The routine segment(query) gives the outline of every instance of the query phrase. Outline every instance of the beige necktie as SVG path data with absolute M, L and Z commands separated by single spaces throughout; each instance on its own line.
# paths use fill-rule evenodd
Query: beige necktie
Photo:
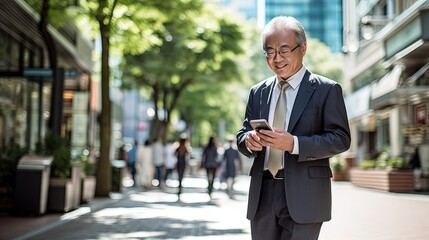
M 274 114 L 273 127 L 276 128 L 282 129 L 285 127 L 286 115 L 286 95 L 285 90 L 291 85 L 286 81 L 281 81 L 277 84 L 280 89 L 280 95 L 277 102 Z M 271 148 L 270 149 L 268 164 L 268 169 L 274 177 L 277 172 L 281 167 L 283 158 L 283 151 Z

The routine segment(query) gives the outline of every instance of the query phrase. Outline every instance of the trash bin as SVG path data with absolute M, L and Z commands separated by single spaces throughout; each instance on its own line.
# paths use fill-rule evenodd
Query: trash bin
M 111 191 L 114 192 L 121 192 L 123 189 L 122 181 L 125 176 L 126 166 L 126 161 L 122 160 L 112 160 L 111 164 L 112 170 L 112 184 Z
M 15 187 L 15 209 L 21 212 L 26 212 L 38 215 L 46 213 L 49 184 L 50 170 L 53 158 L 52 156 L 26 155 L 19 160 L 17 167 L 17 171 Z

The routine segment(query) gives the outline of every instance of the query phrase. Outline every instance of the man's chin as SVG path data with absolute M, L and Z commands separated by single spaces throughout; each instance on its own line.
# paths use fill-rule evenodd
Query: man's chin
M 276 74 L 284 79 L 286 79 L 290 77 L 291 75 L 287 70 L 287 68 L 283 68 L 281 69 L 276 69 Z
M 276 74 L 282 78 L 282 79 L 287 80 L 289 78 L 290 78 L 291 75 L 289 74 L 281 73 Z

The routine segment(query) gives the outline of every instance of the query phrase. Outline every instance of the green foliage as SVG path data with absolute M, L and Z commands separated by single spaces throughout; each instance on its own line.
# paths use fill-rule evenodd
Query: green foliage
M 330 159 L 331 166 L 334 172 L 339 173 L 344 172 L 345 168 L 345 163 L 343 159 L 338 156 L 336 156 Z
M 70 147 L 66 138 L 63 138 L 59 136 L 55 135 L 51 133 L 47 133 L 42 141 L 37 142 L 35 148 L 35 153 L 40 155 L 53 156 L 53 160 L 51 168 L 51 177 L 67 178 L 71 176 L 71 160 L 72 160 Z
M 388 167 L 394 169 L 409 169 L 409 167 L 406 161 L 401 157 L 394 157 L 390 159 L 388 163 Z
M 78 162 L 82 163 L 83 168 L 83 172 L 85 175 L 86 176 L 94 176 L 96 172 L 96 165 L 94 160 L 91 161 L 91 160 L 88 155 L 89 155 L 89 151 L 86 149 L 81 151 L 76 150 L 72 151 L 74 153 L 72 157 L 73 162 Z
M 243 52 L 241 46 L 244 36 L 241 28 L 237 21 L 219 11 L 202 7 L 199 11 L 192 11 L 186 12 L 186 17 L 180 18 L 171 18 L 163 24 L 163 28 L 155 30 L 154 34 L 158 39 L 162 39 L 162 44 L 153 46 L 142 54 L 126 54 L 121 65 L 123 73 L 123 87 L 128 89 L 135 88 L 141 88 L 155 104 L 155 111 L 157 115 L 158 109 L 163 109 L 166 114 L 164 119 L 160 119 L 158 115 L 154 116 L 157 121 L 162 121 L 167 124 L 171 122 L 171 114 L 178 110 L 180 118 L 185 120 L 188 125 L 197 126 L 206 120 L 215 129 L 219 119 L 233 115 L 231 110 L 230 103 L 238 101 L 236 92 L 224 90 L 230 88 L 228 84 L 240 78 L 239 68 L 235 59 Z
M 378 159 L 374 160 L 365 160 L 361 161 L 359 167 L 362 169 L 393 169 L 397 170 L 404 169 L 408 169 L 409 167 L 406 161 L 401 157 L 395 156 L 391 156 L 389 151 L 388 149 L 384 151 L 376 158 Z
M 359 168 L 362 169 L 374 169 L 376 167 L 376 163 L 375 160 L 362 160 L 359 164 Z
M 54 0 L 49 0 L 49 16 L 48 23 L 58 29 L 59 28 L 66 27 L 68 23 L 73 22 L 73 14 L 72 10 L 74 5 L 73 4 L 74 1 Z M 31 8 L 40 14 L 42 8 L 43 0 L 25 0 L 26 3 L 31 6 Z

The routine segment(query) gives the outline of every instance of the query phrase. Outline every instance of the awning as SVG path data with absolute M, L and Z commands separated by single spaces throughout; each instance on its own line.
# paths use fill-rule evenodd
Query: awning
M 420 103 L 424 101 L 428 101 L 429 97 L 429 85 L 421 85 L 409 84 L 416 82 L 416 74 L 421 76 L 428 71 L 427 63 L 418 71 L 412 76 L 403 82 L 408 84 L 401 84 L 400 78 L 402 73 L 402 67 L 395 66 L 393 69 L 376 83 L 371 85 L 371 92 L 370 109 L 376 110 L 384 108 L 395 105 L 408 104 L 406 103 L 416 104 Z
M 376 99 L 388 93 L 397 89 L 401 75 L 403 71 L 403 67 L 399 65 L 395 65 L 394 68 L 385 75 L 378 81 L 372 84 L 371 89 L 371 100 Z
M 385 75 L 378 81 L 370 85 L 371 86 L 370 109 L 379 109 L 387 107 L 395 104 L 396 99 L 395 98 L 395 93 L 400 83 L 400 78 L 404 68 L 400 65 L 396 65 L 394 68 Z

